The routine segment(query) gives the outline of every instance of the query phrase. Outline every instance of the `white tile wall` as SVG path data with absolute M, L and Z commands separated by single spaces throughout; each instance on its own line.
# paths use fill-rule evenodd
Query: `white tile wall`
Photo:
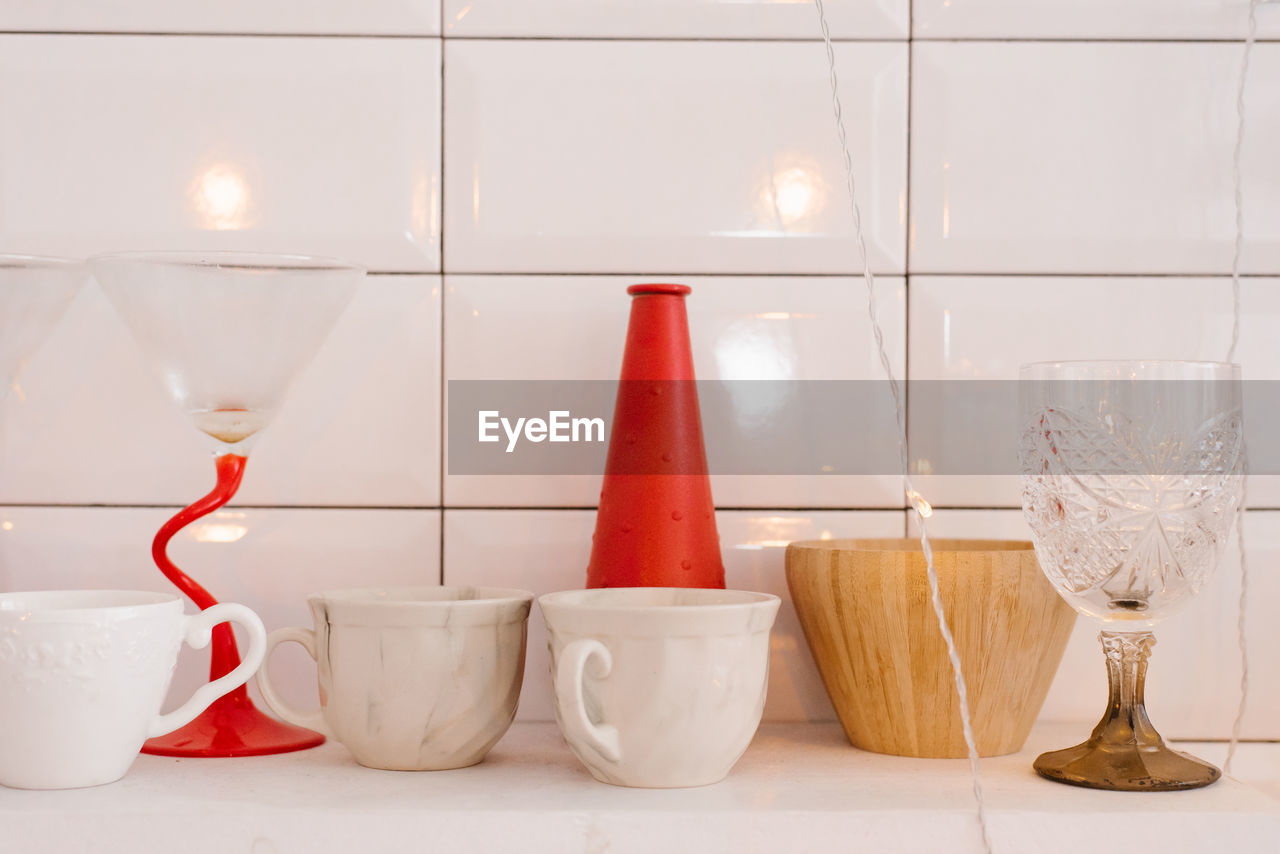
M 440 510 L 264 509 L 231 509 L 220 511 L 184 529 L 171 543 L 170 554 L 176 564 L 221 600 L 246 603 L 258 612 L 270 629 L 288 625 L 312 625 L 305 598 L 310 592 L 338 587 L 438 583 L 440 576 Z M 72 507 L 0 507 L 0 589 L 11 591 L 47 589 L 104 588 L 173 591 L 149 558 L 151 537 L 178 508 Z M 281 691 L 304 707 L 316 705 L 315 671 L 302 651 L 287 647 L 278 654 Z M 171 706 L 189 695 L 208 676 L 208 653 L 185 649 L 170 693 Z
M 725 563 L 727 587 L 771 592 L 784 598 L 771 638 L 770 687 L 764 717 L 771 720 L 827 720 L 835 718 L 789 599 L 784 572 L 784 546 L 792 540 L 855 536 L 896 538 L 904 529 L 903 511 L 832 512 L 828 511 L 717 511 L 716 518 Z M 450 584 L 493 584 L 497 578 L 539 594 L 583 586 L 596 514 L 591 511 L 563 510 L 446 510 L 444 516 L 444 575 Z M 545 628 L 538 610 L 531 618 L 525 685 L 518 717 L 529 720 L 551 720 L 553 715 Z
M 912 0 L 913 32 L 916 38 L 986 38 L 1129 39 L 1242 39 L 1247 31 L 1248 0 L 1070 0 Z M 1258 38 L 1280 38 L 1280 7 L 1262 2 L 1257 13 Z
M 445 146 L 447 272 L 839 273 L 858 268 L 832 122 L 824 48 L 814 42 L 530 41 L 451 40 L 446 42 Z M 902 272 L 904 255 L 907 49 L 905 43 L 848 43 L 836 48 L 848 112 L 859 117 L 848 129 L 856 166 L 862 176 L 869 253 L 877 272 Z
M 1229 270 L 1234 232 L 1231 167 L 1240 48 L 1232 43 L 1109 43 L 927 42 L 913 46 L 911 181 L 911 271 L 922 273 L 1220 273 Z M 1273 272 L 1280 268 L 1280 161 L 1273 155 L 1280 145 L 1280 44 L 1256 46 L 1247 103 L 1251 118 L 1243 158 L 1245 226 L 1244 271 Z
M 21 0 L 0 0 L 0 29 L 7 31 L 145 33 L 238 33 L 436 35 L 440 33 L 440 0 L 365 0 L 356 4 L 342 0 L 222 0 L 215 4 L 170 2 L 166 0 L 117 0 L 89 3 L 66 0 L 32 3 Z
M 1170 617 L 1155 628 L 1157 643 L 1151 659 L 1146 696 L 1152 719 L 1164 736 L 1174 738 L 1223 738 L 1229 734 L 1239 698 L 1240 670 L 1236 623 L 1240 588 L 1240 562 L 1234 531 L 1217 573 L 1183 611 Z M 1250 511 L 1244 529 L 1249 557 L 1249 605 L 1246 614 L 1251 689 L 1242 734 L 1244 738 L 1275 738 L 1275 721 L 1280 713 L 1280 625 L 1270 616 L 1280 595 L 1280 575 L 1271 570 L 1280 551 L 1280 512 Z M 1105 708 L 1107 695 L 1105 664 L 1097 638 L 1100 624 L 1080 617 L 1041 715 L 1046 720 L 1097 722 Z M 1030 532 L 1019 510 L 954 510 L 937 511 L 928 524 L 931 536 L 1030 539 Z M 1081 729 L 1081 741 L 1087 733 L 1087 727 Z
M 1059 359 L 1169 359 L 1220 360 L 1226 357 L 1232 332 L 1232 289 L 1229 277 L 912 276 L 909 300 L 911 327 L 909 362 L 912 380 L 1014 380 L 1022 363 Z M 1273 330 L 1280 319 L 1280 278 L 1245 277 L 1241 285 L 1242 323 L 1237 357 L 1248 380 L 1280 380 Z M 917 477 L 917 487 L 940 506 L 1017 507 L 1020 503 L 1020 482 L 1016 476 L 950 476 Z M 1280 487 L 1275 476 L 1259 476 L 1249 483 L 1252 506 L 1280 507 Z M 917 414 L 915 430 L 944 431 L 938 424 L 924 425 Z
M 445 375 L 448 380 L 606 380 L 618 378 L 631 298 L 626 295 L 626 285 L 654 277 L 450 275 L 446 277 L 446 318 Z M 865 287 L 861 279 L 830 277 L 679 277 L 694 289 L 686 301 L 697 376 L 710 380 L 873 380 L 882 376 L 865 309 Z M 822 476 L 800 477 L 714 475 L 713 496 L 721 507 L 902 507 L 901 486 L 890 476 Z M 600 477 L 566 477 L 445 475 L 446 504 L 466 506 L 593 506 L 599 493 Z M 905 344 L 905 286 L 902 278 L 884 277 L 878 283 L 878 303 L 887 348 L 900 373 Z M 573 340 L 572 348 L 556 343 Z
M 40 35 L 0 36 L 0 251 L 84 256 L 114 249 L 235 249 L 331 255 L 358 261 L 375 270 L 429 272 L 439 270 L 440 218 L 440 49 L 438 40 Z
M 274 505 L 437 506 L 440 502 L 440 280 L 438 276 L 368 276 L 311 365 L 297 381 L 279 413 L 254 448 L 237 503 Z M 0 412 L 0 502 L 34 504 L 57 503 L 166 504 L 190 502 L 211 487 L 214 475 L 209 444 L 174 407 L 95 282 L 88 283 L 62 323 L 35 357 Z
M 444 0 L 444 33 L 450 37 L 537 37 L 708 38 L 815 39 L 818 35 L 815 10 L 809 2 L 778 2 L 774 0 L 553 0 L 534 4 L 518 0 Z M 844 39 L 877 39 L 906 38 L 910 11 L 910 0 L 827 0 L 825 5 L 832 37 Z
M 239 503 L 176 547 L 211 588 L 257 607 L 272 626 L 306 621 L 304 593 L 326 587 L 384 582 L 491 581 L 543 591 L 582 584 L 597 478 L 484 478 L 443 476 L 442 380 L 616 377 L 628 309 L 624 285 L 657 277 L 693 284 L 688 313 L 701 377 L 878 378 L 856 268 L 821 43 L 810 3 L 632 0 L 292 2 L 41 4 L 0 3 L 0 250 L 85 255 L 109 249 L 222 247 L 329 254 L 360 260 L 382 275 L 372 276 L 255 451 Z M 1221 358 L 1229 334 L 1230 160 L 1240 42 L 1240 37 L 1242 0 L 1049 3 L 1044 0 L 828 0 L 843 101 L 894 370 L 915 378 L 1009 377 L 1024 359 L 1099 356 Z M 0 411 L 0 587 L 165 586 L 146 554 L 154 529 L 177 504 L 206 491 L 211 474 L 204 444 L 164 400 L 95 287 L 88 287 Z M 780 543 L 797 537 L 900 534 L 901 498 L 890 479 L 716 478 L 718 517 L 731 584 L 783 592 Z M 1254 54 L 1244 163 L 1246 232 L 1242 360 L 1251 379 L 1280 371 L 1274 317 L 1280 310 L 1280 47 L 1264 42 Z M 1160 633 L 1149 692 L 1154 715 L 1167 734 L 1224 737 L 1236 672 L 1231 650 L 1234 556 L 1211 588 Z M 1280 738 L 1280 648 L 1264 615 L 1278 593 L 1264 569 L 1280 549 L 1280 514 L 1252 513 L 1255 699 L 1246 733 Z M 934 531 L 973 536 L 1021 532 L 1016 489 L 997 482 L 921 481 L 938 510 Z M 788 606 L 775 635 L 770 718 L 823 718 L 831 714 Z M 1103 675 L 1091 628 L 1077 631 L 1045 712 L 1087 726 L 1099 714 Z M 541 618 L 534 613 L 524 717 L 548 716 Z M 313 703 L 313 670 L 294 649 L 275 662 L 292 700 Z M 1278 5 L 1261 9 L 1261 37 L 1278 39 Z M 201 677 L 193 655 L 174 690 L 182 694 Z M 1254 501 L 1280 508 L 1280 488 L 1261 483 Z

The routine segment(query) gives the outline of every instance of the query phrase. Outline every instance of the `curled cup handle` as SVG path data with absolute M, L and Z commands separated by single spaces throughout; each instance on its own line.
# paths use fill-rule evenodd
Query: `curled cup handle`
M 584 638 L 571 641 L 560 653 L 555 676 L 555 690 L 561 712 L 562 724 L 569 739 L 588 744 L 607 761 L 618 762 L 622 759 L 617 727 L 606 723 L 596 724 L 591 721 L 586 711 L 583 680 L 587 666 L 593 667 L 593 676 L 604 679 L 612 670 L 612 656 L 608 648 L 597 639 Z
M 248 635 L 248 647 L 239 665 L 230 672 L 202 686 L 182 705 L 169 713 L 157 716 L 150 724 L 146 737 L 151 738 L 165 735 L 191 722 L 215 701 L 246 683 L 262 663 L 266 648 L 266 634 L 264 626 L 257 614 L 245 606 L 233 603 L 220 603 L 185 618 L 184 642 L 195 649 L 202 649 L 211 642 L 213 627 L 224 622 L 234 622 L 243 627 Z
M 285 721 L 332 737 L 332 733 L 326 724 L 321 710 L 306 712 L 298 710 L 287 703 L 280 697 L 269 677 L 268 668 L 264 663 L 257 676 L 257 684 L 262 697 L 268 706 Z M 273 631 L 266 638 L 266 657 L 268 658 L 278 644 L 286 642 L 295 642 L 304 647 L 313 660 L 317 659 L 316 639 L 314 630 L 298 627 L 290 627 Z

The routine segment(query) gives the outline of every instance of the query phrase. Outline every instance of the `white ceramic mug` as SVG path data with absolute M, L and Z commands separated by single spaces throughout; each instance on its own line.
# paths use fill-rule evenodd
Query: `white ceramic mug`
M 615 785 L 658 788 L 708 785 L 724 778 L 748 746 L 761 720 L 767 687 L 770 630 L 780 604 L 778 596 L 742 591 L 682 588 L 610 588 L 552 593 L 539 598 L 549 636 L 556 717 L 569 746 L 597 780 Z
M 272 632 L 267 641 L 268 653 L 278 644 L 289 640 L 303 645 L 317 662 L 320 711 L 297 711 L 281 699 L 264 666 L 257 681 L 266 703 L 285 720 L 321 732 L 343 743 L 361 765 L 390 770 L 444 770 L 478 764 L 506 731 L 514 718 L 523 680 L 528 616 L 534 594 L 517 589 L 443 587 L 342 589 L 309 596 L 315 629 L 289 628 Z
M 217 699 L 244 684 L 260 666 L 265 648 L 265 629 L 256 614 L 240 604 L 219 604 L 193 615 L 184 615 L 183 602 L 177 595 L 139 591 L 86 590 L 0 594 L 0 785 L 34 789 L 76 788 L 104 784 L 120 779 L 128 770 L 146 738 L 168 734 L 191 721 Z M 239 624 L 248 632 L 248 647 L 238 668 L 201 688 L 173 712 L 159 715 L 183 641 L 198 650 L 209 644 L 213 627 L 228 620 Z

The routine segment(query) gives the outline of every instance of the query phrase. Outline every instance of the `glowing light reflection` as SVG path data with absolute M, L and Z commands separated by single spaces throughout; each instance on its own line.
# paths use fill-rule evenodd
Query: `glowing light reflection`
M 200 171 L 194 178 L 189 191 L 191 206 L 204 227 L 216 230 L 238 230 L 252 225 L 254 217 L 251 187 L 243 172 L 232 163 L 215 163 Z

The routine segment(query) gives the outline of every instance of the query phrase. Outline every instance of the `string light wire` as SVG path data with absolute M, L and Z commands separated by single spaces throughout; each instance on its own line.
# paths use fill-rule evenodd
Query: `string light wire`
M 987 854 L 993 853 L 986 816 L 979 761 L 972 725 L 966 684 L 956 644 L 944 611 L 926 520 L 932 513 L 931 507 L 914 487 L 909 472 L 905 409 L 900 386 L 893 372 L 877 311 L 874 275 L 871 271 L 863 233 L 861 212 L 857 198 L 855 178 L 841 103 L 834 50 L 822 0 L 814 0 L 827 56 L 834 119 L 846 177 L 846 186 L 867 299 L 868 312 L 880 363 L 889 385 L 899 437 L 900 462 L 904 489 L 918 525 L 933 609 L 946 647 L 959 700 L 962 730 L 968 756 L 982 845 Z
M 1238 75 L 1236 105 L 1237 122 L 1232 157 L 1232 170 L 1235 231 L 1231 266 L 1233 321 L 1227 361 L 1234 362 L 1240 338 L 1241 316 L 1241 290 L 1240 271 L 1244 237 L 1243 193 L 1242 188 L 1242 158 L 1245 130 L 1245 99 L 1250 61 L 1257 31 L 1257 8 L 1260 0 L 1250 0 L 1246 33 Z M 1247 477 L 1242 482 L 1241 498 L 1236 521 L 1237 543 L 1240 558 L 1240 592 L 1237 617 L 1237 638 L 1241 663 L 1240 695 L 1236 713 L 1232 726 L 1223 772 L 1230 776 L 1239 741 L 1248 700 L 1249 682 L 1246 613 L 1246 602 L 1248 586 L 1248 565 L 1244 530 L 1247 504 Z

